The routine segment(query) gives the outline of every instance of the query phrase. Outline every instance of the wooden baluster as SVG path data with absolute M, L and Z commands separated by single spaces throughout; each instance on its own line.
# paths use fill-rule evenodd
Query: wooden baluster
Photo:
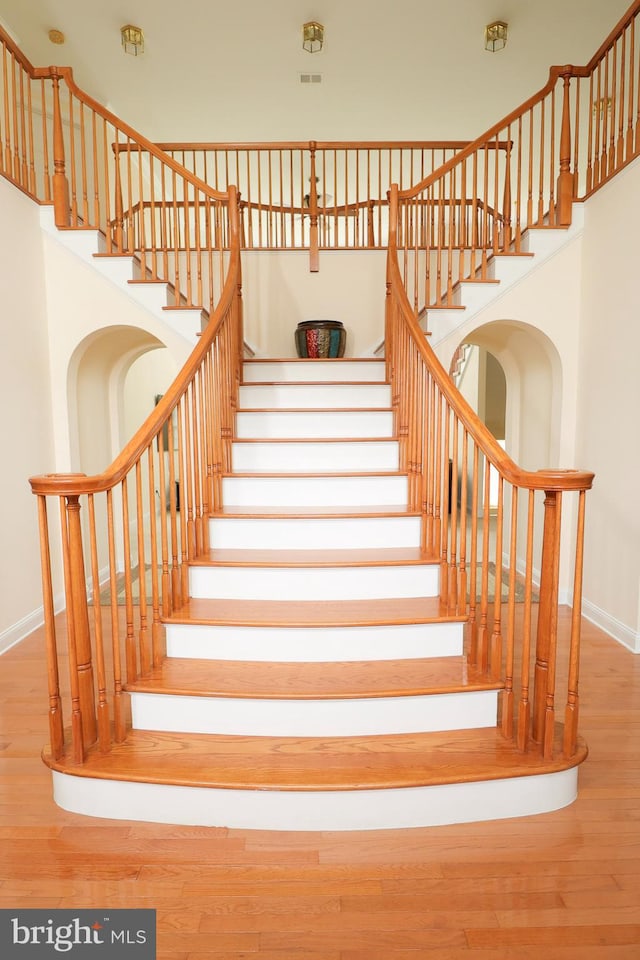
M 518 516 L 518 487 L 511 487 L 510 522 L 509 577 L 508 604 L 508 621 L 506 635 L 506 648 L 504 678 L 504 688 L 501 698 L 501 714 L 500 725 L 503 736 L 509 740 L 513 738 L 514 710 L 514 689 L 515 631 L 515 593 L 517 574 L 517 538 Z
M 492 675 L 496 679 L 500 678 L 502 671 L 502 584 L 503 562 L 504 490 L 504 481 L 502 475 L 498 476 L 498 501 L 495 530 L 494 591 L 493 626 L 490 641 L 489 664 Z
M 587 139 L 588 143 L 587 150 L 587 167 L 586 174 L 585 195 L 588 196 L 591 191 L 594 180 L 594 170 L 593 166 L 594 148 L 594 144 L 593 140 L 594 136 L 593 130 L 594 114 L 594 77 L 592 73 L 589 79 L 589 99 L 588 128 Z
M 145 543 L 145 513 L 144 492 L 142 476 L 142 461 L 140 457 L 135 466 L 136 507 L 137 548 L 138 558 L 138 578 L 139 594 L 138 599 L 139 631 L 138 642 L 140 671 L 143 676 L 147 675 L 150 671 L 152 663 L 152 655 L 150 647 L 150 636 L 148 620 L 148 600 L 146 552 Z M 148 505 L 149 513 L 155 508 L 154 498 Z
M 570 108 L 570 75 L 568 71 L 563 75 L 563 106 L 559 158 L 560 170 L 557 187 L 558 205 L 558 212 L 557 221 L 560 226 L 569 226 L 572 221 L 572 205 L 574 197 L 574 178 L 571 171 L 571 131 Z
M 561 494 L 554 491 L 547 491 L 545 496 L 540 585 L 540 595 L 537 632 L 532 731 L 532 739 L 542 746 L 544 757 L 550 757 L 553 743 L 554 687 L 557 626 L 558 582 Z
M 11 140 L 10 112 L 9 103 L 9 92 L 10 88 L 7 64 L 7 49 L 4 43 L 2 47 L 3 61 L 3 80 L 4 102 L 4 170 L 8 177 L 12 177 L 13 173 L 12 161 Z M 45 111 L 43 109 L 43 119 L 45 115 Z
M 625 96 L 626 49 L 626 31 L 622 36 L 621 46 L 620 73 L 619 92 L 617 100 L 618 118 L 618 136 L 616 148 L 616 166 L 622 165 L 624 161 L 624 118 Z
M 468 621 L 469 643 L 469 660 L 472 665 L 477 666 L 479 662 L 477 606 L 477 594 L 478 590 L 477 575 L 478 505 L 479 467 L 479 448 L 474 439 L 473 444 L 473 459 L 471 483 L 471 529 L 469 563 L 469 608 Z
M 310 232 L 310 272 L 319 272 L 318 222 L 318 201 L 316 175 L 316 144 L 313 140 L 309 145 L 310 155 L 310 181 L 309 204 Z
M 124 219 L 122 185 L 121 179 L 120 158 L 121 153 L 117 139 L 118 133 L 116 129 L 116 141 L 114 145 L 114 159 L 115 167 L 114 176 L 115 180 L 114 187 L 115 194 L 114 199 L 114 203 L 115 211 L 113 237 L 116 252 L 120 253 L 124 252 L 124 243 L 123 220 Z
M 64 137 L 60 104 L 59 77 L 56 68 L 52 68 L 53 92 L 53 111 L 54 115 L 53 142 L 54 165 L 53 186 L 54 220 L 57 227 L 68 227 L 70 222 L 69 197 L 69 185 L 65 171 Z
M 532 640 L 532 595 L 534 528 L 534 517 L 535 495 L 534 491 L 530 489 L 528 503 L 526 551 L 525 578 L 525 593 L 523 617 L 521 686 L 518 708 L 517 744 L 520 751 L 526 751 L 529 743 L 531 723 L 530 682 L 530 663 Z
M 120 621 L 118 605 L 118 592 L 119 588 L 117 574 L 113 497 L 113 492 L 110 488 L 106 493 L 109 567 L 109 579 L 111 618 L 114 699 L 113 703 L 114 721 L 114 738 L 116 742 L 123 742 L 126 735 L 126 712 L 123 693 L 123 678 L 121 656 Z
M 155 477 L 154 444 L 150 444 L 147 450 L 147 462 L 150 542 L 149 551 L 152 617 L 151 636 L 151 646 L 152 652 L 151 659 L 153 668 L 159 666 L 164 652 L 162 641 L 163 633 L 161 621 L 159 575 L 158 564 L 157 499 Z
M 512 236 L 511 219 L 511 206 L 512 202 L 511 193 L 511 173 L 510 169 L 511 163 L 511 130 L 508 126 L 507 133 L 507 144 L 505 156 L 505 169 L 503 199 L 503 228 L 501 249 L 507 252 L 511 245 Z
M 60 690 L 57 643 L 55 625 L 55 613 L 51 572 L 51 562 L 46 497 L 39 495 L 37 499 L 40 540 L 41 566 L 43 593 L 43 607 L 45 631 L 45 642 L 47 658 L 48 713 L 50 744 L 53 757 L 58 760 L 64 755 L 64 729 Z
M 613 45 L 613 52 L 611 74 L 611 99 L 610 122 L 609 144 L 607 162 L 607 175 L 611 176 L 615 170 L 615 163 L 616 151 L 615 147 L 616 127 L 616 111 L 618 106 L 617 95 L 617 44 Z
M 73 642 L 75 653 L 75 668 L 77 680 L 78 708 L 80 713 L 79 724 L 81 730 L 83 747 L 87 748 L 96 741 L 97 734 L 93 670 L 85 571 L 80 518 L 80 504 L 78 495 L 66 495 L 66 518 L 68 542 L 68 557 L 69 592 L 71 600 L 71 619 L 73 623 Z
M 98 740 L 101 752 L 105 753 L 109 751 L 111 746 L 111 736 L 104 649 L 102 623 L 102 615 L 100 597 L 100 580 L 97 545 L 94 494 L 89 494 L 88 499 L 90 542 L 90 556 L 91 564 L 95 643 L 96 653 L 96 675 L 98 687 L 97 725 L 98 729 Z
M 634 86 L 635 76 L 635 68 L 634 64 L 635 52 L 635 18 L 630 23 L 629 62 L 628 109 L 625 160 L 630 160 L 633 155 L 633 128 L 634 112 L 633 112 L 635 92 Z
M 577 735 L 579 708 L 579 695 L 578 691 L 579 673 L 581 617 L 584 541 L 585 500 L 586 496 L 585 491 L 580 491 L 579 496 L 576 541 L 576 550 L 569 659 L 568 684 L 568 694 L 565 712 L 565 718 L 563 744 L 563 754 L 566 759 L 574 755 L 577 744 Z
M 42 78 L 41 83 L 40 108 L 42 116 L 42 139 L 43 161 L 44 197 L 46 203 L 51 203 L 52 199 L 52 189 L 50 169 L 50 162 L 48 140 L 48 131 L 45 82 Z M 1 146 L 0 146 L 0 164 L 2 159 Z M 5 86 L 5 98 L 7 93 Z

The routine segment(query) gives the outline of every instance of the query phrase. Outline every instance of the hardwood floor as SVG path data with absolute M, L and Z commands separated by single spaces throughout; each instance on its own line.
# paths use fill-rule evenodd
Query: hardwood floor
M 87 819 L 61 811 L 51 800 L 50 774 L 39 758 L 47 737 L 43 634 L 38 631 L 0 658 L 0 907 L 148 907 L 157 909 L 158 959 L 169 960 L 415 960 L 422 956 L 435 960 L 600 960 L 637 960 L 640 956 L 640 660 L 585 622 L 580 727 L 591 753 L 580 769 L 580 797 L 570 808 L 537 817 L 425 829 L 344 834 L 275 833 L 181 827 Z

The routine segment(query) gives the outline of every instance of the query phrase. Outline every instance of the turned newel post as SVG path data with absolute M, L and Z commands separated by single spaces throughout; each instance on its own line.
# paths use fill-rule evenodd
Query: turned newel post
M 555 491 L 545 491 L 543 536 L 535 665 L 532 728 L 532 739 L 541 746 L 545 757 L 550 758 L 552 754 L 555 716 L 555 688 L 557 633 L 561 494 Z
M 78 495 L 66 495 L 66 528 L 68 549 L 65 564 L 65 576 L 67 583 L 67 605 L 72 701 L 72 723 L 75 759 L 83 760 L 82 750 L 95 742 L 97 737 L 94 684 L 91 643 L 80 515 L 80 504 Z
M 62 118 L 60 105 L 59 78 L 54 67 L 52 68 L 53 90 L 53 155 L 54 163 L 53 186 L 54 219 L 56 227 L 64 227 L 69 225 L 70 221 L 69 196 L 69 186 L 65 171 L 65 154 Z
M 318 202 L 316 168 L 316 141 L 311 141 L 309 145 L 310 151 L 310 180 L 309 203 L 310 227 L 310 272 L 319 272 L 318 223 Z
M 571 131 L 570 108 L 570 73 L 563 73 L 563 103 L 559 158 L 560 170 L 557 185 L 558 209 L 558 226 L 569 226 L 572 221 L 572 205 L 574 197 L 574 178 L 571 171 Z

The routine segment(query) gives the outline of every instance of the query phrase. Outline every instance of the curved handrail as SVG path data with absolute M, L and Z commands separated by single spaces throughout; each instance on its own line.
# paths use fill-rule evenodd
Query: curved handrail
M 150 414 L 114 461 L 103 473 L 93 476 L 78 474 L 59 474 L 33 477 L 29 480 L 33 494 L 74 496 L 103 492 L 116 486 L 126 476 L 140 456 L 160 433 L 195 374 L 199 370 L 217 335 L 223 319 L 237 293 L 240 262 L 239 226 L 237 196 L 233 185 L 229 192 L 232 245 L 228 273 L 219 303 L 195 346 L 178 375 Z
M 392 290 L 397 297 L 403 314 L 403 318 L 420 354 L 438 387 L 452 409 L 464 424 L 471 436 L 492 464 L 500 470 L 506 480 L 513 485 L 535 490 L 586 490 L 591 488 L 594 477 L 593 472 L 574 470 L 550 470 L 524 471 L 505 452 L 465 398 L 455 387 L 424 334 L 412 310 L 400 273 L 397 257 L 397 217 L 393 215 L 397 209 L 399 192 L 395 186 L 391 191 L 390 204 L 391 211 L 388 256 L 388 272 Z

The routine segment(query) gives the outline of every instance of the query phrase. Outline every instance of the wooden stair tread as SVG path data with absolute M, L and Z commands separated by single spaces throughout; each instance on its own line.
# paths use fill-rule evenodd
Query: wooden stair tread
M 46 749 L 42 757 L 51 769 L 81 777 L 212 788 L 297 791 L 389 789 L 500 779 L 560 772 L 582 763 L 588 750 L 580 737 L 575 755 L 568 760 L 562 759 L 561 728 L 556 731 L 553 760 L 544 760 L 538 752 L 522 753 L 495 728 L 469 730 L 353 737 L 278 737 L 226 736 L 131 730 L 125 742 L 113 745 L 109 753 L 102 754 L 96 746 L 89 751 L 83 765 L 74 764 L 68 755 L 56 761 Z
M 265 662 L 167 658 L 147 676 L 125 686 L 128 692 L 156 693 L 177 696 L 232 697 L 281 700 L 326 700 L 397 697 L 502 689 L 503 683 L 486 677 L 468 663 L 465 656 L 426 659 L 335 662 Z
M 388 413 L 392 411 L 392 406 L 378 407 L 297 407 L 239 407 L 237 409 L 237 413 L 293 413 L 303 415 L 333 413 L 371 413 L 373 412 Z M 323 440 L 320 436 L 317 440 Z
M 320 437 L 291 437 L 269 438 L 251 437 L 233 437 L 233 444 L 253 444 L 262 443 L 271 444 L 275 443 L 280 444 L 289 444 L 316 443 L 321 445 L 326 443 L 345 444 L 370 443 L 392 443 L 397 444 L 399 440 L 395 437 L 381 436 L 331 437 Z
M 338 365 L 342 363 L 385 363 L 384 359 L 380 359 L 375 357 L 351 357 L 347 356 L 332 358 L 318 358 L 300 357 L 294 356 L 286 357 L 258 357 L 243 361 L 247 364 L 288 363 L 299 363 L 303 364 L 316 363 L 329 363 Z
M 227 566 L 314 567 L 406 565 L 415 565 L 439 563 L 439 558 L 436 553 L 428 553 L 418 547 L 399 547 L 395 548 L 271 549 L 213 548 L 205 555 L 195 558 L 191 565 L 202 566 L 218 565 Z
M 411 511 L 404 505 L 367 505 L 356 508 L 348 505 L 306 505 L 280 506 L 269 508 L 264 506 L 227 504 L 211 514 L 212 517 L 234 517 L 289 518 L 293 517 L 304 518 L 352 518 L 377 517 L 420 516 L 419 511 Z
M 262 381 L 242 381 L 239 386 L 248 386 L 252 387 L 257 386 L 300 386 L 305 387 L 328 386 L 388 386 L 388 381 L 370 380 L 324 380 L 320 381 L 298 380 L 278 380 Z
M 166 623 L 190 623 L 208 625 L 274 626 L 278 627 L 297 626 L 306 627 L 384 625 L 426 623 L 441 623 L 464 622 L 466 617 L 448 613 L 438 597 L 418 597 L 414 598 L 392 598 L 357 600 L 315 601 L 297 601 L 245 599 L 241 600 L 192 598 L 162 620 Z
M 237 478 L 295 478 L 299 479 L 310 478 L 324 479 L 332 477 L 343 478 L 359 477 L 363 478 L 380 477 L 407 477 L 407 472 L 393 468 L 387 470 L 331 471 L 324 472 L 291 470 L 287 471 L 263 471 L 240 470 L 220 474 L 224 478 L 232 477 Z

